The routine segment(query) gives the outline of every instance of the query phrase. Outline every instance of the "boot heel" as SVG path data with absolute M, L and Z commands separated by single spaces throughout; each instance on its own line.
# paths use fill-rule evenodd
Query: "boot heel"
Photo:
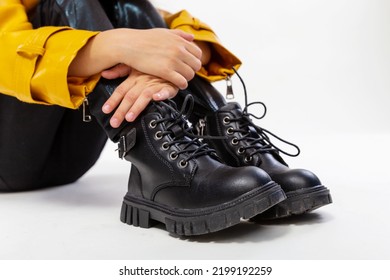
M 123 202 L 122 205 L 120 219 L 122 222 L 127 224 L 143 228 L 148 228 L 152 227 L 155 223 L 155 221 L 150 218 L 150 212 L 145 210 L 134 207 Z

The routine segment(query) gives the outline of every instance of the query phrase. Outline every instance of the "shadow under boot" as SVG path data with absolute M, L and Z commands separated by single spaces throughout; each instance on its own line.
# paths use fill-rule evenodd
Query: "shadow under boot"
M 194 113 L 190 121 L 196 126 L 199 136 L 206 135 L 204 141 L 217 152 L 218 156 L 227 164 L 231 166 L 255 166 L 267 172 L 276 183 L 280 184 L 287 197 L 284 201 L 252 219 L 258 221 L 266 219 L 273 219 L 306 213 L 333 202 L 329 190 L 324 186 L 313 172 L 303 169 L 291 169 L 279 154 L 283 153 L 290 156 L 296 156 L 300 153 L 298 147 L 280 138 L 268 131 L 254 124 L 248 111 L 250 104 L 259 103 L 266 106 L 260 102 L 247 103 L 243 111 L 238 103 L 234 102 L 227 103 L 222 95 L 209 83 L 199 78 L 190 81 L 186 94 L 193 94 L 195 102 Z M 298 153 L 294 155 L 283 152 L 271 142 L 270 136 L 275 137 L 281 141 L 297 148 Z M 181 92 L 175 100 L 180 104 L 185 96 Z M 224 136 L 219 138 L 207 137 L 208 136 Z

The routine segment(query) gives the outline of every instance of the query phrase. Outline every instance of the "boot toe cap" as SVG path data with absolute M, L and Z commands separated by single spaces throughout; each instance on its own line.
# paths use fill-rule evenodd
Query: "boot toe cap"
M 272 179 L 279 184 L 280 184 L 285 192 L 294 191 L 301 189 L 311 188 L 317 186 L 321 185 L 320 179 L 312 172 L 308 170 L 302 169 L 290 169 L 282 173 L 276 174 L 271 175 Z
M 263 186 L 270 182 L 271 180 L 270 176 L 264 171 L 258 168 L 250 166 L 244 167 L 233 167 L 229 170 L 223 174 L 214 174 L 214 176 L 221 178 L 221 187 L 220 191 L 224 192 L 224 193 L 233 197 L 237 197 L 255 189 Z

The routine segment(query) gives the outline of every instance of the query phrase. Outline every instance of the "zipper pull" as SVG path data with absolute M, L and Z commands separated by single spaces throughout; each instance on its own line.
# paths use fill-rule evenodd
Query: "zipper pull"
M 205 118 L 200 118 L 198 122 L 197 123 L 196 127 L 197 133 L 200 136 L 204 136 L 205 134 L 206 121 Z
M 83 102 L 82 108 L 83 112 L 83 122 L 91 122 L 92 118 L 90 114 L 87 113 L 87 108 L 89 105 L 88 99 L 86 97 Z
M 226 95 L 226 99 L 230 100 L 233 99 L 234 99 L 234 95 L 232 85 L 232 81 L 230 76 L 227 76 L 226 79 L 227 88 Z

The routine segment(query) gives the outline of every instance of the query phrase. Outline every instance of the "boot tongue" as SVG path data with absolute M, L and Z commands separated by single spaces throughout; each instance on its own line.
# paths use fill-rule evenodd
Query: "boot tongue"
M 174 138 L 179 139 L 185 137 L 184 129 L 183 126 L 176 124 L 174 125 L 170 127 L 169 126 L 169 131 L 173 134 Z
M 244 115 L 241 106 L 236 102 L 229 102 L 228 104 L 222 107 L 221 107 L 219 111 L 225 112 L 229 112 L 229 113 L 234 115 L 235 118 L 242 119 L 245 123 Z M 247 123 L 247 126 L 243 127 L 242 128 L 247 131 L 248 135 L 247 136 L 254 139 L 259 139 L 260 137 L 255 128 L 249 123 Z M 260 143 L 255 144 L 259 147 L 263 145 Z
M 227 105 L 220 107 L 218 111 L 221 112 L 228 112 L 232 113 L 235 117 L 241 117 L 243 113 L 242 110 L 241 106 L 236 102 L 229 102 Z
M 158 102 L 154 102 L 150 104 L 149 104 L 147 108 L 145 109 L 143 113 L 145 114 L 156 113 L 160 114 L 162 118 L 170 117 L 173 119 L 177 118 L 179 114 L 178 113 L 176 108 L 174 107 L 170 108 L 166 106 L 164 106 L 160 103 Z
M 178 140 L 179 139 L 187 138 L 185 139 L 189 140 L 185 133 L 185 131 L 188 127 L 188 125 L 185 120 L 177 111 L 173 111 L 168 107 L 162 106 L 157 103 L 156 104 L 156 105 L 150 107 L 148 112 L 157 112 L 162 115 L 160 116 L 163 118 L 168 118 L 167 122 L 165 124 L 167 130 L 171 132 L 173 137 Z M 172 108 L 174 109 L 176 110 L 176 108 Z
M 242 118 L 244 114 L 243 113 L 241 106 L 236 102 L 229 102 L 228 104 L 220 108 L 219 111 L 224 112 L 229 112 L 234 115 L 235 118 Z M 248 133 L 248 137 L 255 139 L 259 139 L 262 138 L 258 133 L 255 128 L 255 127 L 250 124 L 249 124 L 244 128 L 246 129 Z M 271 156 L 275 157 L 278 161 L 287 166 L 287 165 L 277 152 L 273 151 L 269 153 L 266 153 L 266 157 Z M 263 142 L 260 142 L 256 143 L 256 147 L 261 147 L 265 145 L 265 143 Z M 261 162 L 259 158 L 255 163 L 256 166 L 260 166 Z
M 241 106 L 236 102 L 229 102 L 228 104 L 220 108 L 220 111 L 223 111 L 228 112 L 234 115 L 235 118 L 242 118 L 243 116 L 243 112 Z M 255 138 L 259 138 L 259 136 L 256 131 L 255 128 L 250 125 L 249 124 L 247 128 L 246 128 L 251 137 Z

